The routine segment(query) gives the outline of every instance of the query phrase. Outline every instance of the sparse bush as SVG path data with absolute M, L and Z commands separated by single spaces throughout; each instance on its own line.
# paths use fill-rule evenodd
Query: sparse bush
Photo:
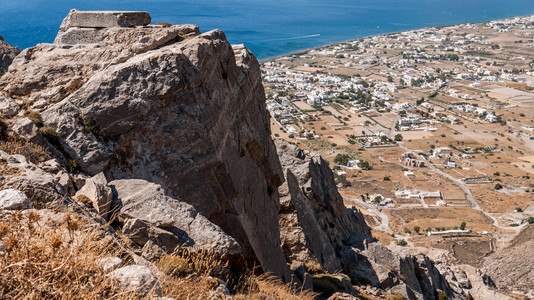
M 499 190 L 503 188 L 503 186 L 499 183 L 497 183 L 494 187 L 495 190 Z
M 95 136 L 99 136 L 100 134 L 100 128 L 96 121 L 93 117 L 90 117 L 86 119 L 81 119 L 80 118 L 79 123 L 82 127 L 82 132 L 86 133 L 86 134 L 90 133 L 94 135 Z
M 77 172 L 81 170 L 81 166 L 80 166 L 78 161 L 74 159 L 67 159 L 67 165 L 65 166 L 67 170 L 67 171 L 72 172 Z
M 32 111 L 28 113 L 27 117 L 34 123 L 39 127 L 41 127 L 43 126 L 43 122 L 41 118 L 40 113 L 37 111 Z
M 408 244 L 404 239 L 400 239 L 397 241 L 397 245 L 402 246 L 406 246 Z
M 154 25 L 158 25 L 164 27 L 168 27 L 172 26 L 172 24 L 168 22 L 159 22 Z
M 314 260 L 307 260 L 304 265 L 304 268 L 311 274 L 317 274 L 324 273 L 325 271 L 321 265 L 320 264 L 320 263 Z
M 448 300 L 448 297 L 446 293 L 440 290 L 436 290 L 437 298 L 439 300 Z
M 59 146 L 60 144 L 60 137 L 55 128 L 49 126 L 45 126 L 40 128 L 40 131 L 44 138 L 45 137 L 52 145 Z
M 342 153 L 338 154 L 337 154 L 334 159 L 334 162 L 341 165 L 347 165 L 348 161 L 350 160 L 350 156 L 346 154 L 340 154 Z

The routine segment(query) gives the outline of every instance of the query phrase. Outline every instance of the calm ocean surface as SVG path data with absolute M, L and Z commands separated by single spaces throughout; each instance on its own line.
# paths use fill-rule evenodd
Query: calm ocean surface
M 0 0 L 0 33 L 7 42 L 20 48 L 30 47 L 42 42 L 52 42 L 62 20 L 73 7 L 79 10 L 146 10 L 151 14 L 153 23 L 165 21 L 175 24 L 191 23 L 199 25 L 202 32 L 216 28 L 224 30 L 231 43 L 244 43 L 260 58 L 272 57 L 305 48 L 382 33 L 439 25 L 481 21 L 534 14 L 534 0 L 270 0 L 208 0 L 204 1 L 160 0 L 74 0 L 70 1 L 54 0 Z

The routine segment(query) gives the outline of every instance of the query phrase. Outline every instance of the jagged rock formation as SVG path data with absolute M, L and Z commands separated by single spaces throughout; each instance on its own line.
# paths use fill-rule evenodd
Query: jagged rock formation
M 0 79 L 0 88 L 9 97 L 41 111 L 41 116 L 45 125 L 56 129 L 60 139 L 58 149 L 66 159 L 75 160 L 84 172 L 94 175 L 103 171 L 110 180 L 138 178 L 161 185 L 170 197 L 182 199 L 238 241 L 245 257 L 252 264 L 258 261 L 265 271 L 273 272 L 286 280 L 291 278 L 280 245 L 278 226 L 278 186 L 282 183 L 283 177 L 269 129 L 269 116 L 265 107 L 259 65 L 254 56 L 243 46 L 231 46 L 221 31 L 214 30 L 201 35 L 194 25 L 93 28 L 69 28 L 59 33 L 54 44 L 42 44 L 24 51 L 14 60 L 12 69 Z M 78 31 L 91 34 L 72 34 Z
M 204 247 L 272 272 L 287 282 L 292 279 L 286 256 L 299 280 L 305 282 L 304 266 L 308 260 L 314 260 L 331 273 L 341 271 L 350 276 L 352 283 L 367 284 L 415 299 L 433 299 L 440 289 L 451 298 L 460 298 L 426 256 L 398 255 L 373 239 L 361 213 L 353 208 L 346 208 L 336 188 L 331 170 L 320 156 L 308 153 L 289 143 L 278 140 L 278 154 L 270 135 L 269 121 L 258 61 L 244 46 L 231 46 L 221 31 L 215 30 L 202 34 L 195 25 L 151 26 L 145 13 L 85 13 L 72 10 L 63 23 L 54 44 L 42 44 L 25 50 L 15 58 L 7 73 L 0 78 L 0 116 L 8 119 L 10 130 L 20 139 L 40 145 L 53 159 L 32 163 L 22 156 L 0 152 L 0 167 L 5 175 L 0 178 L 2 189 L 12 188 L 24 192 L 35 208 L 47 208 L 75 200 L 95 209 L 94 214 L 104 222 L 110 215 L 114 226 L 124 234 L 143 257 L 153 259 L 175 250 L 179 245 Z M 352 292 L 349 280 L 343 275 L 341 279 L 347 292 Z M 40 111 L 39 121 L 35 115 L 23 117 L 32 110 Z
M 15 57 L 20 53 L 19 49 L 10 45 L 4 41 L 4 37 L 0 36 L 0 76 L 4 74 L 7 70 L 9 66 L 12 62 Z
M 124 179 L 110 182 L 109 186 L 114 194 L 113 198 L 112 211 L 124 224 L 122 231 L 139 246 L 142 247 L 143 256 L 152 259 L 157 258 L 162 255 L 172 253 L 178 246 L 197 247 L 211 250 L 226 256 L 240 255 L 241 251 L 238 243 L 199 213 L 190 205 L 180 200 L 166 196 L 165 192 L 161 186 L 139 179 Z
M 326 270 L 330 272 L 342 271 L 352 276 L 354 281 L 369 283 L 377 287 L 402 294 L 410 299 L 433 299 L 441 290 L 452 299 L 463 299 L 461 292 L 453 290 L 431 260 L 423 255 L 398 255 L 371 237 L 370 229 L 365 222 L 362 214 L 354 208 L 346 208 L 340 195 L 337 190 L 332 172 L 327 163 L 318 155 L 302 150 L 292 143 L 280 139 L 275 141 L 282 166 L 286 175 L 286 181 L 280 188 L 281 203 L 280 226 L 282 246 L 294 269 L 306 264 L 307 260 L 315 260 Z
M 534 244 L 532 241 L 534 238 L 534 225 L 528 225 L 512 241 L 511 245 L 492 254 L 485 259 L 483 271 L 487 274 L 490 274 L 496 286 L 500 289 L 511 291 L 522 292 L 530 298 L 534 296 L 533 288 L 534 276 L 534 256 L 531 254 L 534 253 Z
M 306 259 L 316 259 L 328 272 L 334 272 L 342 269 L 342 265 L 336 254 L 336 249 L 350 243 L 361 243 L 365 239 L 371 238 L 370 230 L 359 211 L 346 208 L 340 195 L 337 190 L 332 172 L 320 155 L 307 153 L 289 142 L 279 139 L 276 143 L 281 164 L 286 173 L 286 181 L 281 188 L 281 207 L 280 224 L 282 235 L 283 247 L 286 253 L 291 259 L 304 263 Z M 292 238 L 299 235 L 298 239 Z M 309 251 L 309 254 L 303 255 Z

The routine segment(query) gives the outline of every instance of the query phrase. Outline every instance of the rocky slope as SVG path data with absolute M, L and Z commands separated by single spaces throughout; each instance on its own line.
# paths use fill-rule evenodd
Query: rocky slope
M 201 35 L 196 26 L 186 25 L 165 27 L 157 26 L 137 28 L 128 27 L 86 28 L 68 27 L 69 20 L 79 13 L 73 10 L 66 19 L 54 44 L 42 44 L 24 51 L 14 60 L 10 71 L 0 79 L 0 86 L 7 96 L 22 102 L 33 109 L 39 109 L 45 126 L 53 127 L 59 135 L 58 150 L 64 154 L 62 160 L 74 160 L 85 173 L 93 175 L 103 171 L 109 179 L 139 178 L 161 185 L 170 197 L 183 199 L 237 240 L 240 244 L 244 255 L 253 264 L 255 260 L 266 270 L 289 280 L 289 271 L 280 247 L 278 227 L 278 201 L 277 188 L 282 182 L 282 174 L 270 135 L 258 63 L 251 53 L 242 46 L 231 47 L 221 31 L 215 30 Z
M 0 80 L 0 116 L 6 121 L 3 149 L 19 155 L 11 155 L 0 151 L 1 189 L 8 190 L 0 202 L 3 208 L 26 209 L 30 200 L 32 207 L 49 209 L 84 205 L 99 215 L 101 223 L 111 219 L 113 228 L 129 240 L 124 244 L 141 258 L 155 260 L 182 247 L 207 248 L 230 260 L 234 269 L 256 266 L 288 282 L 294 281 L 312 289 L 310 261 L 318 263 L 321 270 L 331 273 L 341 271 L 349 276 L 343 280 L 346 292 L 355 292 L 351 284 L 368 285 L 387 291 L 400 293 L 411 299 L 432 299 L 442 292 L 450 298 L 463 299 L 461 292 L 454 290 L 426 256 L 398 255 L 373 239 L 361 213 L 353 208 L 346 208 L 336 188 L 331 170 L 320 156 L 302 151 L 295 145 L 282 141 L 273 142 L 270 136 L 269 120 L 257 59 L 243 46 L 231 46 L 221 31 L 215 30 L 201 34 L 195 25 L 147 25 L 150 21 L 148 14 L 135 12 L 88 13 L 72 10 L 63 23 L 54 44 L 41 44 L 20 53 Z M 25 201 L 18 191 L 28 197 Z
M 15 57 L 20 53 L 19 49 L 10 45 L 4 41 L 4 37 L 0 36 L 0 76 L 5 73 Z
M 295 145 L 283 140 L 276 140 L 279 157 L 286 176 L 286 181 L 280 189 L 281 201 L 280 228 L 282 240 L 282 246 L 294 270 L 312 260 L 317 262 L 328 272 L 342 271 L 350 277 L 352 281 L 362 284 L 367 284 L 387 290 L 393 293 L 399 293 L 410 299 L 433 299 L 442 290 L 450 299 L 463 298 L 463 290 L 453 289 L 431 260 L 423 255 L 398 255 L 371 237 L 370 229 L 365 222 L 362 214 L 354 208 L 346 208 L 336 187 L 333 174 L 327 163 L 319 155 L 302 150 Z
M 515 237 L 510 246 L 500 250 L 492 254 L 485 259 L 483 269 L 487 274 L 491 274 L 491 277 L 498 288 L 509 291 L 521 292 L 529 297 L 534 297 L 532 289 L 534 278 L 534 257 L 532 254 L 534 250 L 534 244 L 532 241 L 534 238 L 534 225 L 528 225 Z

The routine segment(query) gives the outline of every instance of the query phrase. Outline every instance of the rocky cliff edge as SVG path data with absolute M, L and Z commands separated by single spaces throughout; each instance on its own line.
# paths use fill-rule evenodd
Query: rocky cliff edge
M 23 51 L 11 62 L 8 70 L 0 79 L 1 148 L 6 152 L 0 152 L 2 203 L 4 209 L 53 209 L 83 205 L 100 218 L 101 222 L 111 221 L 112 228 L 129 238 L 127 244 L 137 255 L 153 261 L 182 247 L 211 249 L 238 265 L 257 267 L 282 279 L 313 288 L 313 272 L 345 272 L 345 292 L 354 293 L 353 284 L 368 285 L 391 292 L 398 292 L 411 299 L 434 299 L 440 290 L 451 298 L 464 298 L 453 290 L 428 257 L 397 255 L 374 240 L 359 210 L 345 207 L 335 185 L 331 170 L 321 157 L 301 150 L 295 145 L 282 141 L 272 142 L 259 66 L 255 57 L 242 45 L 230 45 L 223 32 L 217 30 L 201 33 L 196 25 L 150 25 L 150 15 L 140 12 L 83 12 L 72 10 L 64 21 L 53 44 L 41 44 Z M 310 260 L 320 266 L 311 271 Z

